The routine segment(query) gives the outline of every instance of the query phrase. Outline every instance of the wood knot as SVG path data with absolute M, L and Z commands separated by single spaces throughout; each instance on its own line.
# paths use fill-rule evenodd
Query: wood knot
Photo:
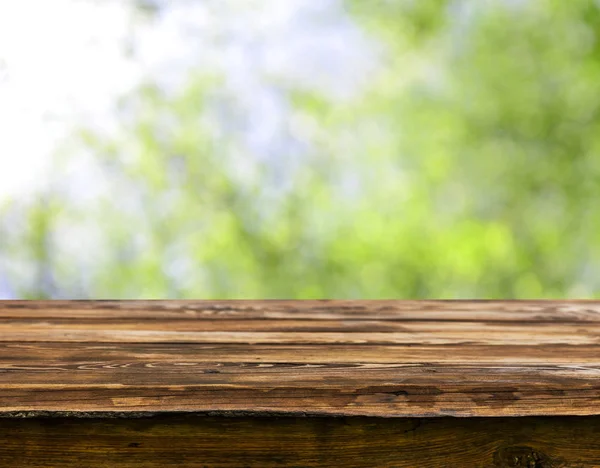
M 544 454 L 530 447 L 524 446 L 512 446 L 508 447 L 503 447 L 494 453 L 494 467 L 541 468 L 551 468 L 559 466 L 555 464 Z

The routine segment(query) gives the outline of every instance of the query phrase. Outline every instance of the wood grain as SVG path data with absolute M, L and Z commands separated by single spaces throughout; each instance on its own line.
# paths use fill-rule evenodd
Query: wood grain
M 27 468 L 79 468 L 83 467 L 158 468 L 181 467 L 207 468 L 280 467 L 354 467 L 436 468 L 485 467 L 566 468 L 600 466 L 600 417 L 470 418 L 389 419 L 381 418 L 276 418 L 254 417 L 199 417 L 180 415 L 166 415 L 131 419 L 42 418 L 32 419 L 0 419 L 0 466 Z
M 184 300 L 172 301 L 159 300 L 151 301 L 78 301 L 0 301 L 0 318 L 48 318 L 107 319 L 111 318 L 126 319 L 193 319 L 213 318 L 238 320 L 272 318 L 281 320 L 306 318 L 312 320 L 342 319 L 391 320 L 477 321 L 492 322 L 496 321 L 575 322 L 600 322 L 600 301 L 584 300 L 572 301 L 471 301 L 450 300 L 426 301 L 373 300 L 365 301 L 318 300 L 239 300 L 205 301 Z
M 0 415 L 34 415 L 46 412 L 81 413 L 176 412 L 398 417 L 600 415 L 600 301 L 30 301 L 0 301 Z

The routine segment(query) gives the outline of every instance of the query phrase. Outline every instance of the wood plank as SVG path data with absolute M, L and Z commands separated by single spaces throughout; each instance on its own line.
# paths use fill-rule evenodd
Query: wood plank
M 197 412 L 344 415 L 391 417 L 460 416 L 600 415 L 600 303 L 596 302 L 492 301 L 143 301 L 38 302 L 0 301 L 0 414 L 55 412 Z
M 533 321 L 537 323 L 546 322 L 600 322 L 600 302 L 588 300 L 552 301 L 547 300 L 525 301 L 468 301 L 458 300 L 436 301 L 413 301 L 381 300 L 359 301 L 315 300 L 300 301 L 288 300 L 241 300 L 207 301 L 190 300 L 168 301 L 163 300 L 147 301 L 14 301 L 0 301 L 0 318 L 57 318 L 96 319 L 122 318 L 188 320 L 208 319 L 233 320 L 261 319 L 268 318 L 282 320 L 292 319 L 329 320 L 347 319 L 384 320 L 483 321 Z
M 150 468 L 187 467 L 193 468 L 288 467 L 389 467 L 402 468 L 425 467 L 431 468 L 454 467 L 600 467 L 600 417 L 475 418 L 471 419 L 447 418 L 420 419 L 336 418 L 193 417 L 180 415 L 147 418 L 125 419 L 64 418 L 0 419 L 0 466 L 13 466 L 21 468 L 80 468 L 84 466 L 119 468 Z
M 568 364 L 572 366 L 600 366 L 600 345 L 499 345 L 397 345 L 327 345 L 325 351 L 322 345 L 272 345 L 172 343 L 102 343 L 25 342 L 0 342 L 0 364 L 14 364 L 35 365 L 36 361 L 44 363 L 50 356 L 52 365 L 84 365 L 92 363 L 129 363 L 132 367 L 160 362 L 212 363 L 216 364 L 225 363 L 336 364 L 421 364 L 425 366 L 433 364 L 460 364 L 476 366 L 498 364 L 530 366 L 539 366 Z
M 41 342 L 131 342 L 154 343 L 175 342 L 190 343 L 273 344 L 367 344 L 371 345 L 400 344 L 430 345 L 435 344 L 462 344 L 531 345 L 554 344 L 587 345 L 600 344 L 600 324 L 552 323 L 535 324 L 511 322 L 486 323 L 472 322 L 402 322 L 370 321 L 365 324 L 359 321 L 293 321 L 261 320 L 235 322 L 227 321 L 194 321 L 188 322 L 159 320 L 155 321 L 119 321 L 75 323 L 49 320 L 42 322 L 36 319 L 0 322 L 0 336 L 3 342 L 18 341 Z
M 162 364 L 146 368 L 88 366 L 75 372 L 67 368 L 19 368 L 4 372 L 0 387 L 0 403 L 3 412 L 38 411 L 144 411 L 155 412 L 162 411 L 280 413 L 322 415 L 364 415 L 385 417 L 436 416 L 459 416 L 592 415 L 597 414 L 600 391 L 598 368 L 546 368 L 543 372 L 532 367 L 480 367 L 474 368 L 445 366 L 381 368 L 341 367 L 333 365 L 322 367 L 225 367 L 205 366 L 193 367 Z

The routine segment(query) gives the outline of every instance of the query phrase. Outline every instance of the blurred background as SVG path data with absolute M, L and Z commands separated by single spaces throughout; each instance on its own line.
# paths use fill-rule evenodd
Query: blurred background
M 191 0 L 0 0 L 0 298 L 559 298 L 600 298 L 600 1 L 593 0 Z

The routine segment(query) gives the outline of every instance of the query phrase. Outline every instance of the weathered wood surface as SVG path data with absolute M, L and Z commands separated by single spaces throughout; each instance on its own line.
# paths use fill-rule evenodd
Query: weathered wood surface
M 600 415 L 600 302 L 486 301 L 83 301 L 44 302 L 0 301 L 0 414 L 36 415 L 47 411 L 69 414 L 91 412 L 198 412 L 399 417 L 466 416 Z
M 497 467 L 558 468 L 600 467 L 600 417 L 450 418 L 321 418 L 205 417 L 164 415 L 160 417 L 132 419 L 36 418 L 32 419 L 0 419 L 0 466 L 20 468 L 80 468 L 84 467 L 155 468 L 184 467 L 206 468 L 283 467 L 315 467 L 474 468 Z

